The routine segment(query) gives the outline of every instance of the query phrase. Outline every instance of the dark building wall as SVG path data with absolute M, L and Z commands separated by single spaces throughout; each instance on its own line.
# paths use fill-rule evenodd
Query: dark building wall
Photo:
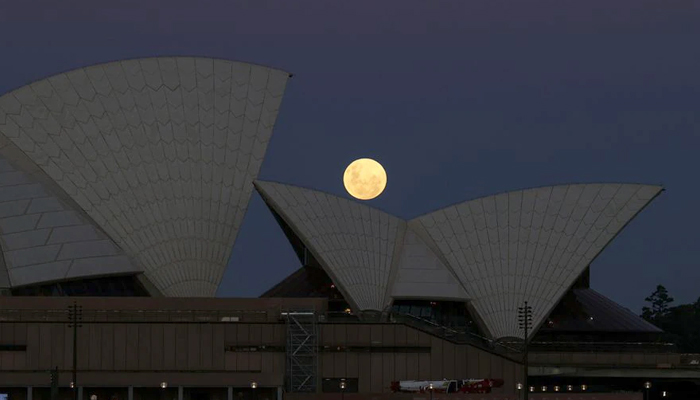
M 246 323 L 197 323 L 142 322 L 86 322 L 78 331 L 78 355 L 79 383 L 83 386 L 119 387 L 128 386 L 157 387 L 163 380 L 173 386 L 228 386 L 247 387 L 251 381 L 257 381 L 261 388 L 284 385 L 286 330 L 284 323 L 274 322 Z M 359 393 L 388 393 L 391 381 L 409 379 L 432 379 L 500 378 L 506 381 L 504 387 L 496 392 L 512 392 L 521 370 L 516 363 L 470 346 L 453 344 L 406 326 L 394 324 L 320 324 L 319 329 L 319 345 L 331 347 L 346 347 L 346 351 L 335 352 L 322 348 L 319 354 L 319 378 L 357 378 Z M 8 349 L 0 352 L 0 381 L 12 386 L 49 385 L 48 369 L 58 366 L 61 384 L 67 386 L 71 379 L 72 357 L 72 329 L 59 322 L 6 322 L 0 323 L 0 343 Z M 381 353 L 366 350 L 381 348 Z
M 226 351 L 227 346 L 285 346 L 285 325 L 276 323 L 87 323 L 78 332 L 78 358 L 79 382 L 85 385 L 104 385 L 108 383 L 118 386 L 131 384 L 157 387 L 164 380 L 173 385 L 180 384 L 227 386 L 247 386 L 253 379 L 263 386 L 279 386 L 283 384 L 285 357 L 284 352 L 248 352 Z M 39 385 L 48 383 L 48 370 L 57 366 L 61 372 L 61 383 L 68 384 L 72 365 L 72 330 L 61 323 L 4 323 L 0 325 L 0 343 L 4 345 L 24 345 L 26 350 L 0 351 L 0 381 Z
M 320 378 L 357 378 L 359 393 L 376 393 L 389 392 L 390 381 L 399 380 L 483 379 L 505 379 L 504 387 L 494 391 L 500 393 L 515 392 L 515 386 L 522 376 L 521 365 L 505 358 L 468 345 L 457 345 L 406 326 L 395 324 L 322 324 L 320 330 L 320 344 L 330 348 L 372 346 L 387 349 L 396 348 L 397 352 L 325 352 L 320 355 Z

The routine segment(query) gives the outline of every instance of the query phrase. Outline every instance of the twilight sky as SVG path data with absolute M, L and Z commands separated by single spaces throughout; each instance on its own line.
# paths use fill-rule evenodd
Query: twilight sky
M 661 183 L 668 189 L 637 217 L 592 265 L 592 287 L 637 312 L 658 283 L 664 284 L 679 303 L 700 298 L 700 184 L 700 45 L 700 3 L 694 0 L 598 0 L 580 1 L 432 0 L 334 1 L 312 0 L 214 0 L 182 1 L 26 0 L 0 3 L 0 94 L 46 76 L 80 67 L 125 58 L 161 55 L 197 55 L 253 62 L 281 68 L 296 74 L 289 84 L 260 178 L 307 186 L 345 196 L 341 180 L 344 167 L 355 158 L 372 157 L 383 163 L 390 177 L 386 193 L 368 204 L 402 217 L 411 217 L 461 201 L 508 190 L 562 183 L 595 182 Z M 222 296 L 255 297 L 300 266 L 288 242 L 258 195 L 254 194 L 218 295 Z

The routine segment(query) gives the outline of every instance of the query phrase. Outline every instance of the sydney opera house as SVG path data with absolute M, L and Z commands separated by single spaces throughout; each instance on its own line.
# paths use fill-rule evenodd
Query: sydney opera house
M 598 273 L 593 262 L 630 221 L 664 191 L 660 186 L 633 184 L 571 184 L 514 191 L 467 201 L 406 220 L 352 200 L 297 186 L 257 180 L 290 74 L 280 70 L 241 62 L 191 57 L 159 57 L 113 62 L 74 70 L 31 83 L 0 97 L 0 337 L 0 394 L 11 400 L 85 399 L 136 400 L 330 399 L 340 395 L 408 396 L 391 391 L 424 391 L 421 382 L 456 382 L 447 390 L 481 394 L 482 398 L 514 399 L 529 391 L 531 398 L 558 391 L 585 398 L 590 393 L 619 393 L 619 399 L 637 399 L 645 389 L 654 397 L 699 381 L 700 375 L 655 326 L 590 288 L 589 274 Z M 300 269 L 256 299 L 214 298 L 253 192 L 261 196 L 300 259 Z M 527 379 L 524 375 L 521 309 L 526 302 L 531 309 Z

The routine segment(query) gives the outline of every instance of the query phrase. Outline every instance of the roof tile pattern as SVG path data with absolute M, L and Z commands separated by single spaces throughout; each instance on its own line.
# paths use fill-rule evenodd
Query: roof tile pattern
M 422 299 L 445 299 L 467 301 L 467 295 L 460 283 L 453 274 L 417 234 L 412 231 L 410 226 L 406 232 L 402 246 L 400 259 L 392 285 L 391 297 L 405 299 L 417 298 Z
M 107 236 L 88 221 L 79 213 L 71 209 L 55 196 L 42 184 L 33 180 L 31 176 L 18 170 L 0 155 L 0 242 L 10 282 L 13 287 L 83 276 L 116 274 L 141 272 L 117 246 Z
M 527 300 L 533 309 L 533 323 L 536 327 L 550 312 L 574 281 L 624 226 L 663 189 L 658 186 L 623 184 L 582 184 L 538 188 L 511 192 L 469 201 L 428 214 L 414 220 L 422 225 L 465 287 L 473 305 L 495 338 L 519 336 L 518 319 L 518 308 Z
M 128 254 L 134 257 L 150 279 L 166 296 L 213 296 L 222 276 L 252 191 L 252 182 L 257 175 L 271 135 L 289 73 L 251 64 L 201 58 L 169 57 L 121 61 L 79 69 L 36 82 L 0 97 L 0 133 L 12 142 L 47 174 Z
M 295 231 L 324 267 L 334 281 L 359 311 L 371 310 L 380 311 L 386 307 L 386 296 L 393 257 L 397 240 L 405 226 L 405 221 L 373 208 L 345 199 L 321 192 L 284 184 L 256 181 L 256 187 L 266 201 Z

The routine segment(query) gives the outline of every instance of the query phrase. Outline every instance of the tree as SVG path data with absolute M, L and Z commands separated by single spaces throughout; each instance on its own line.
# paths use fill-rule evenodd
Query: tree
M 670 304 L 675 300 L 668 295 L 667 290 L 662 285 L 658 285 L 654 293 L 644 300 L 650 303 L 650 307 L 643 307 L 642 318 L 652 323 L 664 331 L 664 340 L 672 342 L 676 344 L 679 352 L 688 353 L 700 353 L 700 297 L 695 303 L 683 304 L 671 307 Z
M 673 297 L 670 297 L 666 288 L 662 285 L 658 285 L 653 293 L 645 299 L 645 301 L 651 303 L 651 307 L 642 307 L 642 318 L 652 323 L 656 324 L 660 322 L 664 316 L 668 315 L 670 308 L 670 304 L 674 301 Z

